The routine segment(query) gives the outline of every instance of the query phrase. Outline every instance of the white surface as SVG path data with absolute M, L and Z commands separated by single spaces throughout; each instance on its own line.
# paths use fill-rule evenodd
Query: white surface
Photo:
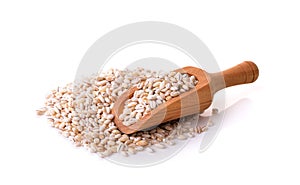
M 174 70 L 180 67 L 189 66 L 193 66 L 197 65 L 190 57 L 176 48 L 161 44 L 157 43 L 141 43 L 123 49 L 110 58 L 109 60 L 103 68 L 104 71 L 109 69 L 117 65 L 120 69 L 123 69 L 136 62 L 136 61 L 143 60 L 153 59 L 155 57 L 169 61 L 164 63 L 170 64 L 164 67 L 156 66 L 162 61 L 159 61 L 154 65 L 150 63 L 138 67 L 147 67 L 152 70 L 159 70 L 164 69 L 168 67 L 175 67 L 167 70 Z M 138 66 L 134 66 L 135 69 Z M 138 62 L 136 65 L 140 64 Z M 184 65 L 183 63 L 184 60 Z
M 35 1 L 0 1 L 0 33 L 1 125 L 0 144 L 1 148 L 0 159 L 0 184 L 107 184 L 111 182 L 139 184 L 167 183 L 186 184 L 258 184 L 299 184 L 300 151 L 299 147 L 300 133 L 299 115 L 297 111 L 299 103 L 298 74 L 300 33 L 299 22 L 299 7 L 295 1 L 212 1 L 208 2 L 198 1 L 177 3 L 173 1 L 153 1 L 149 2 L 135 1 L 110 1 L 110 3 L 101 3 L 97 1 L 53 1 L 49 2 Z M 160 165 L 144 168 L 128 168 L 116 165 L 92 155 L 81 149 L 76 149 L 47 125 L 45 120 L 36 118 L 34 110 L 41 105 L 45 94 L 52 88 L 72 81 L 79 61 L 87 49 L 97 38 L 111 30 L 125 24 L 146 20 L 165 21 L 184 27 L 199 36 L 212 51 L 222 69 L 230 67 L 244 60 L 254 60 L 260 68 L 260 78 L 254 84 L 230 88 L 226 91 L 229 108 L 222 129 L 214 143 L 204 153 L 198 154 L 199 145 L 195 140 L 176 156 Z

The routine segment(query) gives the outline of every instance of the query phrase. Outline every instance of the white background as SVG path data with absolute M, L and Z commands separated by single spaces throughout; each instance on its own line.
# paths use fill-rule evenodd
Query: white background
M 299 81 L 299 70 L 296 65 L 299 61 L 300 36 L 299 19 L 299 5 L 294 1 L 180 1 L 112 1 L 54 1 L 0 1 L 0 76 L 1 88 L 0 105 L 1 109 L 0 158 L 0 184 L 106 184 L 110 183 L 131 184 L 193 184 L 272 184 L 299 184 L 300 146 L 300 128 L 298 108 L 299 104 Z M 222 70 L 245 60 L 254 60 L 260 68 L 260 78 L 253 84 L 236 87 L 226 90 L 228 110 L 223 127 L 214 143 L 203 153 L 199 154 L 197 140 L 173 158 L 161 164 L 145 168 L 130 168 L 116 165 L 80 149 L 76 149 L 47 125 L 46 120 L 35 117 L 35 109 L 41 106 L 44 97 L 48 90 L 72 81 L 81 58 L 94 41 L 106 33 L 120 26 L 135 22 L 148 20 L 169 22 L 185 28 L 197 35 L 210 49 L 216 58 Z

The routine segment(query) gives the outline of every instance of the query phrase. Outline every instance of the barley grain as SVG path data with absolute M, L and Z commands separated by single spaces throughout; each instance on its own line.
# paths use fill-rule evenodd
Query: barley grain
M 178 135 L 177 138 L 177 139 L 182 140 L 188 139 L 185 137 L 187 136 L 180 134 L 182 135 Z
M 47 110 L 47 109 L 48 108 L 44 107 L 42 108 L 41 108 L 37 110 L 36 111 L 37 115 L 39 115 L 40 116 L 45 114 Z
M 159 73 L 142 69 L 121 71 L 119 70 L 110 70 L 67 85 L 53 90 L 47 95 L 45 104 L 46 106 L 36 111 L 38 115 L 47 115 L 49 124 L 58 129 L 63 136 L 68 137 L 77 146 L 81 146 L 86 148 L 92 152 L 96 152 L 101 157 L 106 157 L 114 153 L 120 152 L 124 156 L 144 150 L 151 153 L 154 152 L 152 146 L 161 149 L 166 147 L 163 143 L 170 145 L 175 144 L 174 139 L 184 133 L 190 138 L 191 133 L 196 133 L 195 129 L 180 127 L 176 122 L 170 122 L 149 131 L 143 131 L 129 135 L 120 133 L 113 120 L 114 116 L 111 111 L 117 98 L 132 86 L 136 85 L 139 90 L 136 91 L 130 101 L 126 102 L 126 107 L 123 112 L 119 117 L 119 119 L 128 121 L 129 124 L 133 124 L 139 119 L 153 109 L 183 92 L 187 91 L 194 87 L 197 83 L 195 77 L 184 74 L 174 72 L 166 73 Z
M 148 142 L 145 140 L 139 140 L 141 141 L 137 141 L 136 144 L 138 146 L 144 146 L 148 145 Z
M 122 156 L 127 157 L 128 157 L 128 153 L 125 151 L 121 151 Z
M 144 149 L 144 147 L 142 146 L 136 146 L 135 149 L 137 151 L 143 151 Z
M 154 149 L 150 148 L 152 147 L 148 147 L 144 149 L 146 150 L 146 151 L 150 153 L 154 153 L 155 152 Z
M 165 147 L 166 146 L 160 143 L 157 143 L 153 145 L 155 147 L 160 149 L 164 149 Z
M 209 127 L 211 127 L 215 124 L 214 123 L 210 118 L 207 123 L 208 128 Z
M 130 147 L 128 149 L 128 153 L 131 154 L 136 154 L 136 150 L 134 148 Z
M 217 108 L 213 108 L 212 111 L 212 113 L 213 115 L 218 114 L 219 110 Z
M 171 140 L 167 140 L 166 143 L 171 146 L 175 145 L 175 141 Z

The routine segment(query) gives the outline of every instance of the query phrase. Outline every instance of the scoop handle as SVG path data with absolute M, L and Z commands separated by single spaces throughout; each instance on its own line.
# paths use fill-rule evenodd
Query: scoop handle
M 224 71 L 216 73 L 211 73 L 209 74 L 210 78 L 210 82 L 213 92 L 216 92 L 224 88 L 237 85 L 251 83 L 257 80 L 257 79 L 259 75 L 259 70 L 256 64 L 250 61 L 246 61 L 239 64 L 237 65 Z

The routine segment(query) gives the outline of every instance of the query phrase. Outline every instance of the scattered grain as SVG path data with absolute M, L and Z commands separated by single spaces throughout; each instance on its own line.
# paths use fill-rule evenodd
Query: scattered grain
M 86 148 L 91 152 L 96 153 L 101 157 L 106 157 L 118 152 L 125 156 L 144 150 L 150 153 L 154 152 L 153 147 L 160 149 L 166 148 L 166 145 L 171 145 L 175 144 L 174 139 L 182 134 L 191 133 L 197 133 L 195 129 L 182 128 L 175 120 L 162 125 L 149 131 L 142 131 L 129 135 L 120 133 L 113 120 L 114 116 L 111 111 L 117 98 L 132 86 L 136 85 L 139 90 L 134 93 L 134 97 L 127 103 L 122 115 L 119 118 L 127 121 L 132 124 L 153 109 L 183 92 L 188 91 L 196 85 L 197 81 L 194 76 L 190 76 L 174 72 L 166 73 L 160 73 L 141 69 L 120 71 L 120 70 L 113 69 L 106 72 L 98 74 L 53 90 L 46 97 L 45 107 L 40 108 L 35 112 L 39 115 L 46 115 L 50 125 L 59 130 L 62 135 L 66 137 L 77 146 L 81 146 Z

